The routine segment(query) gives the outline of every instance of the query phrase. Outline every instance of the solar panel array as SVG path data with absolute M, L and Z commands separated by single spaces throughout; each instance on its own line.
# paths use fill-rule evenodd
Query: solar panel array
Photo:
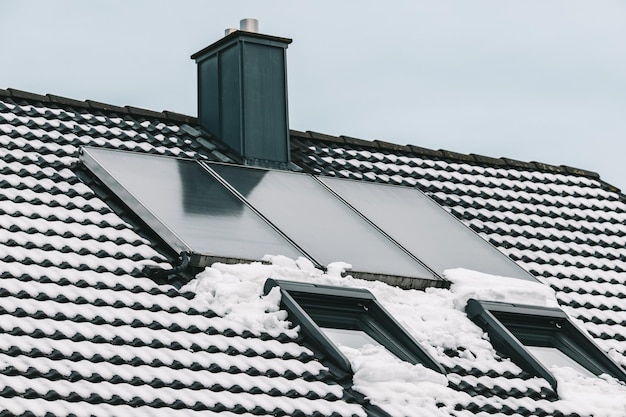
M 411 188 L 324 177 L 292 172 L 157 156 L 94 148 L 82 148 L 82 162 L 175 251 L 195 253 L 195 266 L 203 266 L 219 259 L 252 261 L 261 259 L 265 254 L 279 254 L 294 258 L 304 256 L 320 268 L 339 260 L 352 264 L 351 274 L 358 277 L 383 280 L 410 288 L 444 285 L 441 275 L 445 269 L 462 267 L 488 273 L 527 279 L 533 278 L 418 190 Z

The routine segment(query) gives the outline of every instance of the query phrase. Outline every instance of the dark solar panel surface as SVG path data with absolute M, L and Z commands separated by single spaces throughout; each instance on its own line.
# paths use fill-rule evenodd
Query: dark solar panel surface
M 448 269 L 460 267 L 497 275 L 534 280 L 529 274 L 421 192 L 413 188 L 326 177 L 317 177 L 321 181 L 383 230 L 425 264 L 439 274 Z
M 85 148 L 83 158 L 89 168 L 171 246 L 178 251 L 190 251 L 197 254 L 237 259 L 258 260 L 266 254 L 280 254 L 294 258 L 302 255 L 295 247 L 194 160 L 179 159 L 134 153 L 91 148 Z
M 313 177 L 309 175 L 283 171 L 269 170 L 217 164 L 209 164 L 219 175 L 239 192 L 258 210 L 277 227 L 320 263 L 324 265 L 337 261 L 349 262 L 353 267 L 353 271 L 404 277 L 433 278 L 434 274 L 409 255 L 399 246 L 385 236 L 348 206 L 338 199 Z

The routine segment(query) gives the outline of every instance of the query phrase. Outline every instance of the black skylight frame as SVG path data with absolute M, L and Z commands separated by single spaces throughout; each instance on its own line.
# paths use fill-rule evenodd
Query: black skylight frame
M 556 389 L 557 382 L 551 372 L 536 358 L 529 351 L 525 346 L 544 346 L 557 348 L 565 354 L 595 375 L 606 373 L 626 383 L 626 372 L 597 346 L 594 341 L 573 324 L 565 312 L 556 308 L 469 299 L 465 310 L 469 317 L 488 333 L 493 346 L 499 351 L 510 358 L 525 371 L 533 375 L 543 377 Z
M 288 310 L 290 321 L 300 326 L 301 330 L 309 342 L 327 355 L 335 365 L 345 372 L 352 373 L 350 362 L 337 346 L 320 328 L 325 327 L 358 330 L 365 332 L 397 357 L 412 364 L 421 364 L 437 372 L 445 374 L 445 370 L 420 345 L 384 308 L 369 290 L 358 288 L 350 288 L 280 280 L 268 278 L 264 286 L 264 293 L 268 294 L 274 287 L 279 287 L 281 294 L 281 308 Z

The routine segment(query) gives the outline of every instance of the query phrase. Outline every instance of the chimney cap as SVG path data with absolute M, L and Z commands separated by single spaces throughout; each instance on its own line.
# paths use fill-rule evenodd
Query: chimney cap
M 240 30 L 243 31 L 255 33 L 259 33 L 259 23 L 257 19 L 251 18 L 240 19 Z
M 267 42 L 276 42 L 275 45 L 281 45 L 285 48 L 294 41 L 289 38 L 278 37 L 259 33 L 247 32 L 237 30 L 220 39 L 212 44 L 191 55 L 191 59 L 197 60 L 202 59 L 205 54 L 216 50 L 220 47 L 231 42 L 235 42 L 238 37 L 244 37 L 250 40 L 256 39 Z

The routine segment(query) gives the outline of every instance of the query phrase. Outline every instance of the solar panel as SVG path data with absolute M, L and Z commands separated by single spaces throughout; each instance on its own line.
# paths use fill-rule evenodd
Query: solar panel
M 326 185 L 379 227 L 426 265 L 439 274 L 448 269 L 460 267 L 497 275 L 533 280 L 533 277 L 420 191 L 413 188 L 326 177 L 318 177 L 319 181 Z
M 208 163 L 210 167 L 239 193 L 265 217 L 297 244 L 302 249 L 323 265 L 336 261 L 345 261 L 353 265 L 352 275 L 367 278 L 375 278 L 390 281 L 384 277 L 410 277 L 417 283 L 421 279 L 438 281 L 439 278 L 394 242 L 388 238 L 369 222 L 338 198 L 312 176 L 306 174 L 229 165 Z
M 83 147 L 81 156 L 82 162 L 173 249 L 179 253 L 185 251 L 196 255 L 192 259 L 196 266 L 204 266 L 216 260 L 259 260 L 266 254 L 279 254 L 295 258 L 303 255 L 299 250 L 253 210 L 244 203 L 196 161 L 95 148 Z

